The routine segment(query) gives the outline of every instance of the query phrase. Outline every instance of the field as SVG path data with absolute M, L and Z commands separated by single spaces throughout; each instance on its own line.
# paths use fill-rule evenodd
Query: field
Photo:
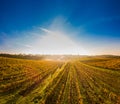
M 109 57 L 99 56 L 87 57 L 71 56 L 73 57 L 67 56 L 62 57 L 57 56 L 57 58 L 49 59 L 44 59 L 38 60 L 32 59 L 32 60 L 16 58 L 0 57 L 0 104 L 120 104 L 120 57 Z

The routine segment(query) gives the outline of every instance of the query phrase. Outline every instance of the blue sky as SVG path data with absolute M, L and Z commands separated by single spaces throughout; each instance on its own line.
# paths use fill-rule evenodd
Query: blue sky
M 87 54 L 87 53 L 95 55 L 96 54 L 116 54 L 120 55 L 120 1 L 118 0 L 0 0 L 0 52 L 19 53 L 32 53 L 36 54 L 42 53 L 46 53 L 45 50 L 50 52 L 51 53 L 59 53 L 58 50 L 62 53 L 66 53 L 71 50 L 75 50 L 79 49 L 75 53 L 82 54 Z M 61 41 L 64 40 L 63 45 L 62 47 L 53 36 L 53 38 L 51 38 L 51 33 L 58 34 L 56 37 L 62 38 L 61 39 Z M 49 43 L 45 42 L 46 43 L 40 41 L 47 41 L 47 39 L 49 34 L 52 44 L 49 47 Z M 69 44 L 65 46 L 67 47 L 72 44 L 72 46 L 65 52 L 64 52 L 60 50 L 64 50 L 64 44 Z M 57 36 L 61 34 L 60 33 L 65 35 L 63 37 L 59 36 Z M 54 41 L 56 41 L 57 45 L 53 46 L 55 44 Z M 56 49 L 57 47 L 61 47 L 60 49 Z M 42 48 L 39 47 L 46 47 L 46 49 Z M 82 52 L 77 52 L 79 51 L 84 51 Z M 43 37 L 47 35 L 47 36 L 47 37 Z M 65 38 L 66 36 L 69 38 Z M 76 46 L 73 44 L 77 44 Z M 79 47 L 80 47 L 80 49 L 77 48 Z M 67 39 L 65 40 L 63 38 Z M 50 31 L 52 32 L 47 32 Z

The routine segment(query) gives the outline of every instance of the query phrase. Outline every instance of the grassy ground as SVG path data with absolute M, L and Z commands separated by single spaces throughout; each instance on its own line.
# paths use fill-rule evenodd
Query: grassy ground
M 92 57 L 71 59 L 65 61 L 47 60 L 30 60 L 0 57 L 0 104 L 120 104 L 120 69 L 119 71 L 120 59 L 118 58 L 107 58 L 101 57 L 103 58 L 98 58 Z

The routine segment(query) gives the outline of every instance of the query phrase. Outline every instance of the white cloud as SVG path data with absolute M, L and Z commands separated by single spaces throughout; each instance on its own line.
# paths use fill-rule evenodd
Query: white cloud
M 40 27 L 41 30 L 47 33 L 52 33 L 52 32 L 44 28 Z
M 35 40 L 37 42 L 33 43 L 33 50 L 32 48 L 31 53 L 38 54 L 38 53 L 45 54 L 88 54 L 84 49 L 80 48 L 80 46 L 67 35 L 62 32 L 56 31 L 51 31 L 47 29 L 43 28 L 39 28 L 46 33 L 44 34 L 46 35 L 42 35 L 39 39 Z
M 87 51 L 82 48 L 74 39 L 70 37 L 72 33 L 71 30 L 73 29 L 69 28 L 70 32 L 70 33 L 65 32 L 67 31 L 63 31 L 67 28 L 68 29 L 69 25 L 68 27 L 66 26 L 67 22 L 65 25 L 66 19 L 58 17 L 58 18 L 54 19 L 52 24 L 48 27 L 47 27 L 48 29 L 41 27 L 34 27 L 34 29 L 29 31 L 20 32 L 16 32 L 13 36 L 16 36 L 14 37 L 10 37 L 5 41 L 5 45 L 1 47 L 4 47 L 3 51 L 8 51 L 14 53 L 19 53 L 36 54 L 81 54 L 83 55 L 88 54 Z

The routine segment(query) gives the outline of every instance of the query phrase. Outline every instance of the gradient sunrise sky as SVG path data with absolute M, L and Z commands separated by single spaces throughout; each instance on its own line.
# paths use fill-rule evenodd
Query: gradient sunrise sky
M 120 55 L 120 0 L 0 0 L 0 53 L 15 53 L 38 54 L 65 54 L 98 55 L 105 54 Z

